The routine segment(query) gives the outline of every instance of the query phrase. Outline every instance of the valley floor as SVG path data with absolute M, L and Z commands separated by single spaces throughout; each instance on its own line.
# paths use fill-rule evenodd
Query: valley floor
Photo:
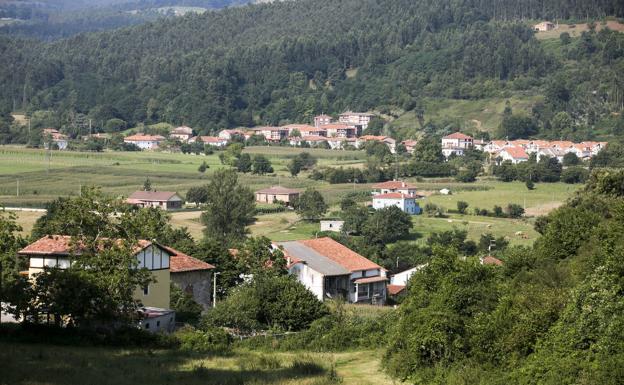
M 0 359 L 1 364 L 0 384 L 31 385 L 90 384 L 94 385 L 109 384 L 157 385 L 162 384 L 206 384 L 233 385 L 254 384 L 289 385 L 299 384 L 320 385 L 340 383 L 347 385 L 378 385 L 395 383 L 380 371 L 379 362 L 382 353 L 378 351 L 358 351 L 339 353 L 261 353 L 238 349 L 229 355 L 216 357 L 173 351 L 55 346 L 40 344 L 1 343 L 0 345 Z M 335 374 L 331 369 L 333 364 L 335 368 Z

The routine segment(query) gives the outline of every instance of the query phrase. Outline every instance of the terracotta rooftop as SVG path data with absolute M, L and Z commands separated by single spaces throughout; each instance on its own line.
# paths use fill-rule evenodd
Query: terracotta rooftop
M 455 132 L 455 133 L 443 137 L 443 139 L 455 139 L 472 140 L 473 138 L 469 136 L 459 132 Z
M 353 129 L 355 128 L 351 125 L 346 124 L 342 123 L 330 123 L 328 124 L 322 125 L 321 128 L 326 129 Z
M 192 128 L 191 128 L 187 126 L 180 126 L 171 130 L 171 133 L 175 134 L 179 134 L 192 135 L 193 131 Z
M 170 264 L 170 269 L 171 273 L 176 273 L 194 271 L 210 270 L 215 268 L 215 266 L 190 256 L 177 250 L 170 247 L 163 246 L 164 249 L 171 253 Z
M 410 184 L 403 181 L 385 181 L 387 182 L 378 183 L 372 186 L 373 188 L 378 189 L 414 189 L 417 187 L 414 185 Z
M 382 194 L 378 194 L 373 196 L 373 199 L 415 199 L 416 197 L 414 196 L 396 192 L 392 192 L 390 193 Z
M 177 196 L 177 192 L 161 191 L 136 191 L 128 197 L 128 201 L 137 201 L 135 200 L 144 201 L 168 201 L 173 197 Z
M 61 256 L 76 255 L 80 255 L 80 247 L 76 247 L 72 248 L 72 237 L 63 235 L 49 235 L 43 237 L 27 246 L 18 252 L 19 254 L 34 255 L 56 255 Z M 151 245 L 152 242 L 145 240 L 139 240 L 136 249 L 137 252 Z
M 482 259 L 482 264 L 487 265 L 491 265 L 502 266 L 503 264 L 503 262 L 499 259 L 488 255 Z
M 124 141 L 161 141 L 165 139 L 163 136 L 157 135 L 153 135 L 135 134 L 137 135 L 132 135 L 125 138 L 124 137 Z
M 504 151 L 508 153 L 512 158 L 517 159 L 528 159 L 529 157 L 524 148 L 517 146 L 513 146 L 515 147 L 508 147 L 504 148 L 501 152 Z
M 302 191 L 295 189 L 290 189 L 285 187 L 279 186 L 272 186 L 272 187 L 256 191 L 256 193 L 271 194 L 298 194 Z
M 404 290 L 406 286 L 404 285 L 394 285 L 391 284 L 387 285 L 387 290 L 389 295 L 396 295 L 403 291 Z
M 328 258 L 352 272 L 357 271 L 373 269 L 382 269 L 382 267 L 362 256 L 336 241 L 328 237 L 306 240 L 300 240 L 298 242 L 314 250 L 318 253 Z
M 375 276 L 371 277 L 366 277 L 355 279 L 353 282 L 357 284 L 361 284 L 379 282 L 387 281 L 390 278 L 383 276 Z

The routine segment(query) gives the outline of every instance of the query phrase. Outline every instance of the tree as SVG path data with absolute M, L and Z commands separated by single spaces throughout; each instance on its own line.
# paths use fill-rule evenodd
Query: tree
M 495 166 L 493 170 L 493 174 L 498 177 L 499 180 L 506 182 L 511 182 L 517 178 L 517 173 L 516 168 L 512 162 L 507 160 L 503 162 L 498 166 Z
M 567 167 L 570 166 L 575 166 L 581 164 L 581 161 L 576 154 L 572 152 L 569 152 L 564 155 L 562 164 Z
M 529 138 L 538 132 L 538 128 L 534 120 L 529 117 L 521 115 L 512 115 L 504 117 L 499 128 L 499 137 L 506 138 L 509 140 Z
M 188 202 L 192 202 L 196 204 L 205 203 L 208 198 L 208 194 L 206 186 L 196 186 L 189 188 L 186 195 L 186 199 Z
M 399 239 L 405 238 L 408 234 L 412 226 L 411 216 L 394 205 L 389 207 L 377 210 L 371 215 L 368 218 L 362 226 L 362 234 L 368 243 L 384 244 L 393 242 Z
M 523 216 L 524 214 L 524 208 L 520 205 L 511 203 L 507 205 L 506 211 L 507 215 L 511 218 L 519 218 Z
M 297 176 L 300 172 L 303 166 L 302 161 L 297 157 L 295 157 L 288 162 L 287 167 L 290 173 L 293 177 Z
M 180 322 L 193 324 L 197 324 L 200 320 L 203 309 L 194 299 L 192 295 L 182 290 L 172 283 L 170 290 L 170 308 L 176 312 L 176 322 Z
M 263 175 L 267 173 L 273 173 L 273 168 L 269 159 L 262 155 L 258 154 L 253 157 L 252 166 L 252 173 L 255 174 Z
M 366 222 L 370 215 L 369 209 L 363 206 L 357 205 L 354 201 L 354 205 L 342 210 L 341 217 L 344 221 L 342 229 L 343 232 L 349 234 L 361 234 L 364 226 Z
M 459 213 L 464 214 L 465 214 L 467 209 L 469 206 L 469 204 L 467 202 L 463 201 L 457 201 L 457 209 Z
M 205 172 L 209 167 L 205 160 L 204 160 L 200 166 L 199 165 L 198 171 L 201 173 L 205 173 Z
M 578 183 L 584 183 L 588 179 L 589 175 L 589 171 L 582 167 L 570 167 L 562 171 L 561 176 L 561 181 L 565 183 L 571 184 Z
M 143 191 L 152 191 L 152 186 L 151 182 L 149 178 L 146 178 L 143 184 Z
M 534 190 L 535 188 L 534 182 L 530 179 L 527 179 L 525 183 L 526 186 L 528 190 Z
M 9 284 L 13 284 L 18 277 L 18 272 L 27 267 L 27 261 L 23 261 L 17 258 L 17 251 L 25 245 L 25 240 L 18 234 L 23 230 L 16 222 L 17 217 L 13 213 L 7 212 L 0 208 L 0 295 L 3 295 L 3 288 Z
M 416 144 L 414 151 L 414 159 L 420 162 L 439 163 L 444 161 L 444 157 L 441 150 L 441 144 L 439 140 L 433 137 L 425 137 Z
M 251 156 L 247 153 L 243 153 L 238 159 L 236 163 L 236 167 L 238 172 L 246 173 L 251 172 L 252 166 Z
M 327 209 L 327 206 L 323 197 L 317 190 L 308 187 L 293 204 L 296 211 L 303 220 L 313 220 L 317 219 L 326 213 Z
M 247 233 L 246 226 L 253 223 L 255 212 L 255 201 L 254 194 L 249 188 L 239 185 L 236 172 L 229 170 L 219 170 L 214 173 L 206 187 L 208 198 L 206 202 L 204 211 L 201 216 L 201 220 L 204 227 L 204 235 L 208 238 L 212 238 L 225 245 L 231 245 L 244 238 Z

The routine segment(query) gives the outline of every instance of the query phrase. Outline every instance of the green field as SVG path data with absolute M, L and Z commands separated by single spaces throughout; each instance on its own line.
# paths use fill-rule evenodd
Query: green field
M 174 191 L 183 194 L 191 187 L 205 183 L 212 172 L 222 167 L 217 154 L 203 156 L 156 152 L 115 152 L 91 153 L 60 151 L 53 151 L 50 159 L 43 150 L 4 146 L 0 146 L 0 204 L 7 206 L 42 206 L 47 202 L 59 196 L 70 196 L 78 194 L 80 186 L 91 185 L 101 186 L 105 192 L 115 195 L 128 195 L 142 186 L 144 180 L 149 177 L 155 189 Z M 240 175 L 241 181 L 253 189 L 257 189 L 279 184 L 290 187 L 305 188 L 314 185 L 330 199 L 338 192 L 354 188 L 345 186 L 334 186 L 309 180 L 303 175 L 296 178 L 291 177 L 286 169 L 286 162 L 302 150 L 288 147 L 252 147 L 244 150 L 252 154 L 265 154 L 270 158 L 276 173 L 269 176 Z M 365 153 L 353 151 L 337 151 L 314 149 L 307 149 L 306 151 L 318 158 L 319 165 L 345 166 L 362 163 L 365 158 Z M 210 167 L 204 175 L 197 171 L 200 164 L 205 161 Z M 20 196 L 16 196 L 18 181 Z
M 340 384 L 351 385 L 381 385 L 394 383 L 379 370 L 379 361 L 382 351 L 359 351 L 343 353 L 262 353 L 240 350 L 224 356 L 210 356 L 172 351 L 54 346 L 41 344 L 0 343 L 0 361 L 3 369 L 0 378 L 0 383 L 22 385 L 83 384 L 97 385 L 110 384 L 147 384 L 151 385 L 170 384 L 241 385 L 245 384 L 264 385 L 293 385 L 297 384 L 320 385 Z M 335 368 L 335 376 L 331 374 L 332 363 Z

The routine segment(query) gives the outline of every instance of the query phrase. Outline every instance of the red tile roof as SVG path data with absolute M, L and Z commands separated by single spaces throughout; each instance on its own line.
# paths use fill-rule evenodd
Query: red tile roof
M 503 262 L 501 260 L 489 255 L 482 259 L 482 264 L 487 265 L 491 265 L 502 266 L 503 264 Z
M 271 194 L 278 194 L 276 195 L 285 194 L 297 194 L 301 193 L 301 191 L 296 189 L 290 189 L 285 187 L 279 186 L 272 186 L 272 187 L 256 191 L 256 193 Z
M 80 255 L 80 246 L 74 247 L 72 249 L 72 237 L 63 235 L 49 235 L 43 237 L 27 246 L 18 252 L 19 254 L 36 255 Z M 136 249 L 137 252 L 151 245 L 152 242 L 145 240 L 139 240 Z M 106 239 L 102 239 L 103 242 Z
M 392 192 L 390 193 L 382 194 L 378 194 L 373 196 L 373 199 L 415 199 L 416 197 L 401 193 L 396 192 Z
M 455 132 L 455 133 L 443 137 L 443 139 L 455 139 L 472 140 L 473 138 L 469 136 L 459 132 Z
M 396 295 L 403 291 L 405 289 L 405 285 L 395 285 L 389 284 L 391 285 L 387 285 L 387 290 L 389 295 Z
M 330 124 L 325 124 L 320 127 L 323 129 L 354 129 L 356 128 L 351 125 L 350 125 L 342 123 L 328 123 Z
M 504 148 L 501 152 L 504 151 L 508 153 L 512 158 L 517 159 L 528 159 L 529 157 L 524 148 L 517 146 L 515 147 L 508 147 Z
M 167 246 L 163 246 L 163 248 L 172 254 L 170 260 L 170 269 L 171 273 L 177 273 L 193 271 L 210 270 L 215 268 L 215 266 L 190 256 L 177 250 Z
M 300 243 L 312 249 L 318 253 L 330 259 L 351 272 L 372 269 L 382 269 L 382 267 L 362 256 L 336 241 L 328 237 L 313 239 L 297 241 Z
M 385 181 L 387 182 L 378 183 L 372 186 L 375 189 L 414 189 L 417 187 L 416 186 L 403 181 Z
M 136 191 L 131 195 L 129 196 L 128 200 L 133 201 L 131 200 L 150 201 L 168 201 L 175 196 L 177 196 L 177 192 L 159 191 Z
M 153 135 L 135 134 L 137 135 L 132 135 L 125 138 L 124 137 L 124 141 L 162 141 L 166 139 L 162 136 L 158 135 Z

